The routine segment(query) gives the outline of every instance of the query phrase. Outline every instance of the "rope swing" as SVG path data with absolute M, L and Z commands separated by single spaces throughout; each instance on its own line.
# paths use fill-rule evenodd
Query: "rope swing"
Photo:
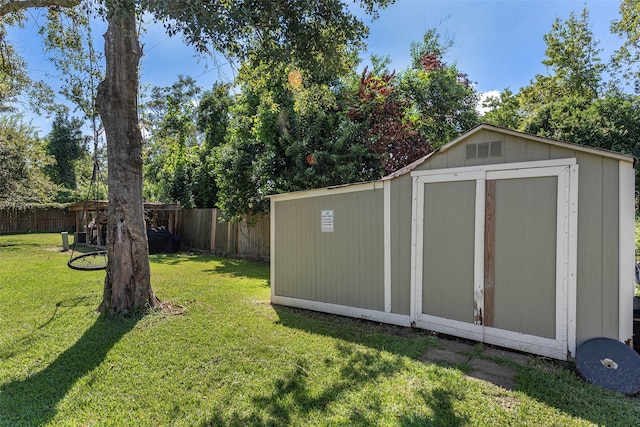
M 102 248 L 98 249 L 98 244 L 104 244 L 100 231 L 100 223 L 101 216 L 99 210 L 99 198 L 100 166 L 98 156 L 98 149 L 99 133 L 96 121 L 97 113 L 94 102 L 91 114 L 94 146 L 93 170 L 90 184 L 87 195 L 84 202 L 83 215 L 86 220 L 88 210 L 87 209 L 89 200 L 93 194 L 94 207 L 95 211 L 93 222 L 94 226 L 90 231 L 89 242 L 93 237 L 93 230 L 97 232 L 95 244 L 91 252 L 75 255 L 76 243 L 74 240 L 73 249 L 70 258 L 67 263 L 68 267 L 75 270 L 88 271 L 101 270 L 106 269 L 108 261 L 107 256 L 107 251 Z M 91 72 L 89 74 L 91 94 L 91 98 L 95 101 L 94 63 L 93 48 L 90 44 L 89 54 L 89 63 Z M 91 37 L 88 37 L 88 38 L 91 45 Z

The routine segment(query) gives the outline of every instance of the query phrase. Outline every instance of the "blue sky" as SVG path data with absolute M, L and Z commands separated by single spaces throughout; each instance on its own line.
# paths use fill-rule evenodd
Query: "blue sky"
M 420 0 L 400 0 L 381 12 L 377 20 L 364 19 L 371 29 L 368 41 L 369 49 L 362 57 L 366 66 L 370 54 L 391 58 L 391 69 L 404 70 L 410 63 L 409 49 L 411 41 L 420 41 L 427 29 L 438 26 L 440 33 L 454 39 L 454 45 L 445 59 L 446 63 L 456 63 L 460 71 L 467 73 L 479 92 L 500 91 L 507 87 L 516 92 L 538 74 L 546 74 L 543 63 L 545 47 L 543 35 L 549 32 L 555 18 L 566 19 L 572 11 L 579 14 L 585 6 L 589 8 L 593 32 L 602 49 L 601 58 L 606 61 L 621 42 L 609 32 L 610 21 L 617 19 L 619 2 L 615 0 L 501 0 L 456 0 L 442 1 Z M 233 79 L 233 73 L 224 57 L 210 58 L 199 57 L 177 37 L 170 38 L 165 34 L 161 24 L 152 24 L 142 38 L 145 55 L 142 62 L 141 83 L 158 86 L 170 86 L 180 74 L 194 77 L 199 85 L 208 90 L 216 81 L 229 81 Z M 31 11 L 33 20 L 23 30 L 10 32 L 9 39 L 17 44 L 19 50 L 28 62 L 33 79 L 44 78 L 55 82 L 55 73 L 44 58 L 39 40 L 34 37 L 36 22 L 44 23 L 43 12 Z M 48 119 L 34 117 L 32 123 L 46 133 L 49 129 Z M 94 33 L 99 40 L 105 27 L 95 29 Z

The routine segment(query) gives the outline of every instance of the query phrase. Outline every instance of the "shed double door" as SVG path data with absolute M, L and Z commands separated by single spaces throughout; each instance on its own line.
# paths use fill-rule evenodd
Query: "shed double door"
M 414 216 L 412 318 L 418 327 L 561 359 L 575 351 L 575 271 L 577 196 L 577 164 L 557 165 L 553 161 L 523 165 L 495 165 L 473 170 L 462 168 L 454 170 L 414 172 Z

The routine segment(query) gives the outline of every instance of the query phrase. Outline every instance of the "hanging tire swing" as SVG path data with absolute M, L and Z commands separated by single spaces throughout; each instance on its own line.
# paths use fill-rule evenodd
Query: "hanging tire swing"
M 107 251 L 93 251 L 95 252 L 84 253 L 70 258 L 67 264 L 69 268 L 76 270 L 89 271 L 106 269 L 107 263 Z
M 77 244 L 74 241 L 73 249 L 70 258 L 67 263 L 68 267 L 75 270 L 86 271 L 105 270 L 107 266 L 107 252 L 103 247 L 93 246 L 92 251 L 83 253 L 76 254 L 76 248 Z M 97 156 L 94 165 L 94 169 L 90 191 L 92 187 L 97 186 L 99 171 Z M 98 204 L 97 199 L 97 189 L 95 189 L 96 195 L 94 200 L 94 204 L 96 207 L 96 218 L 98 217 L 97 208 Z M 87 210 L 88 198 L 85 202 L 84 213 L 86 214 Z
M 100 166 L 98 155 L 99 129 L 96 120 L 97 116 L 94 103 L 91 116 L 92 124 L 94 149 L 93 156 L 93 168 L 92 175 L 87 195 L 84 202 L 83 214 L 86 220 L 88 203 L 92 195 L 95 208 L 95 216 L 96 226 L 98 219 L 98 207 L 99 185 L 101 181 Z M 75 254 L 77 244 L 74 240 L 73 249 L 70 258 L 67 263 L 68 267 L 74 270 L 87 271 L 102 270 L 107 268 L 107 251 L 96 246 L 93 247 L 93 251 L 76 255 Z M 90 53 L 89 58 L 91 71 L 90 76 L 91 99 L 95 99 L 95 87 L 93 77 L 94 66 L 93 57 Z M 96 244 L 101 243 L 98 238 Z
M 72 253 L 67 263 L 68 267 L 74 270 L 87 271 L 104 270 L 107 266 L 107 251 L 102 247 L 96 245 L 101 243 L 98 239 L 95 246 L 94 245 L 91 252 L 80 253 L 76 255 L 76 249 L 77 243 L 74 241 Z M 98 155 L 98 134 L 94 121 L 94 149 L 93 170 L 91 180 L 86 198 L 84 202 L 83 214 L 86 218 L 89 203 L 91 198 L 95 209 L 95 216 L 94 220 L 97 225 L 99 215 L 98 210 L 99 186 L 101 181 L 100 166 Z

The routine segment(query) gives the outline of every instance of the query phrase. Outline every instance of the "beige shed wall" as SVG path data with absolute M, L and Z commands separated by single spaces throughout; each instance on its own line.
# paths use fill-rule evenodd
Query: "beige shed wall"
M 339 194 L 335 195 L 275 201 L 275 230 L 278 237 L 275 241 L 275 269 L 276 295 L 380 311 L 384 311 L 384 276 L 383 191 L 380 189 Z M 334 220 L 334 232 L 321 232 L 321 210 L 333 210 Z
M 411 261 L 412 204 L 412 181 L 409 173 L 390 181 L 391 201 L 391 217 L 390 221 L 391 227 L 391 310 L 394 313 L 410 315 Z
M 588 154 L 578 153 L 577 159 L 580 167 L 578 220 L 577 311 L 577 340 L 578 344 L 587 339 L 600 336 L 618 339 L 619 316 L 618 257 L 619 259 L 618 165 L 617 161 Z

